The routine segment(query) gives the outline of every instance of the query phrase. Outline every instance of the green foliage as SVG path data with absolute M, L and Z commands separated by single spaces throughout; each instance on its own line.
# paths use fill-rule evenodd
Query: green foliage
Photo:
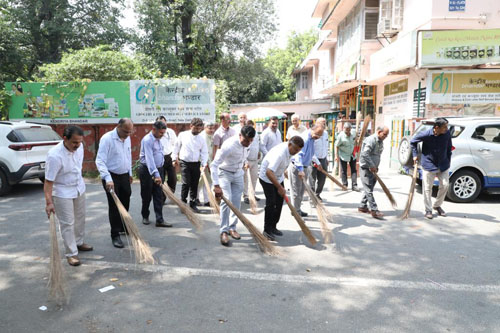
M 8 120 L 8 111 L 9 107 L 12 103 L 11 96 L 9 93 L 2 84 L 0 90 L 0 120 Z
M 216 109 L 216 119 L 219 119 L 220 114 L 224 112 L 228 112 L 229 110 L 230 105 L 229 96 L 229 88 L 227 82 L 224 80 L 217 80 L 215 83 L 215 87 Z
M 119 51 L 112 50 L 110 46 L 102 46 L 64 53 L 61 60 L 58 64 L 47 64 L 40 67 L 40 73 L 34 78 L 39 81 L 60 82 L 88 79 L 95 81 L 124 81 L 136 79 L 151 79 L 156 75 L 157 69 L 153 61 L 144 55 L 140 55 L 134 58 L 130 57 Z
M 279 94 L 274 94 L 270 99 L 275 101 L 282 100 L 295 100 L 296 82 L 292 74 L 293 70 L 304 60 L 311 49 L 317 41 L 318 37 L 316 31 L 312 29 L 303 33 L 293 32 L 289 35 L 287 45 L 285 49 L 276 48 L 270 49 L 264 61 L 265 67 L 271 71 L 280 83 L 278 89 Z

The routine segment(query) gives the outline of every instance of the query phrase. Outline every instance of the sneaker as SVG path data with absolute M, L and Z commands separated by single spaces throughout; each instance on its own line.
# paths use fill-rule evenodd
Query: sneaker
M 446 214 L 444 210 L 440 207 L 434 207 L 433 209 L 437 211 L 438 215 L 439 216 L 446 217 Z
M 352 188 L 352 191 L 359 192 L 360 192 L 360 190 L 355 184 Z
M 432 211 L 426 211 L 425 216 L 425 218 L 429 219 L 433 219 L 433 216 Z
M 283 234 L 280 230 L 276 229 L 275 228 L 272 232 L 273 235 L 279 236 L 283 236 Z
M 273 233 L 268 233 L 267 231 L 263 231 L 263 234 L 267 239 L 271 241 L 275 241 L 275 237 L 271 234 Z

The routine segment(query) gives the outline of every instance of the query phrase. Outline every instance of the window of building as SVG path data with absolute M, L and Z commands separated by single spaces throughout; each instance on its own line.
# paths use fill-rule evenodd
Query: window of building
M 379 16 L 378 12 L 367 12 L 369 11 L 365 12 L 365 37 L 364 35 L 365 40 L 375 39 L 377 35 L 377 28 L 379 17 Z
M 299 88 L 300 90 L 304 89 L 308 89 L 308 72 L 301 72 L 300 75 Z

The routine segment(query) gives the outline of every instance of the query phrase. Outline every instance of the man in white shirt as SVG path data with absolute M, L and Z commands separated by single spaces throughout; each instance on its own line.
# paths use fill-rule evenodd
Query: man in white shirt
M 65 249 L 65 255 L 70 266 L 77 266 L 81 263 L 78 257 L 78 251 L 92 251 L 93 247 L 84 243 L 85 215 L 85 184 L 82 175 L 82 168 L 84 151 L 82 143 L 84 132 L 79 126 L 69 126 L 64 129 L 63 140 L 49 151 L 47 157 L 45 174 L 44 193 L 46 201 L 46 206 L 45 210 L 48 216 L 52 213 L 56 214 L 59 220 L 61 233 Z
M 199 118 L 193 118 L 190 124 L 190 130 L 184 131 L 179 134 L 178 139 L 174 147 L 173 156 L 174 166 L 180 165 L 182 181 L 181 198 L 184 203 L 187 203 L 188 193 L 190 197 L 190 207 L 197 213 L 201 213 L 196 206 L 196 200 L 198 192 L 198 186 L 201 173 L 200 166 L 204 169 L 207 165 L 208 155 L 207 145 L 205 139 L 199 135 L 203 129 L 203 121 Z
M 278 128 L 278 117 L 274 116 L 269 119 L 267 128 L 262 132 L 261 138 L 260 149 L 264 156 L 275 146 L 282 142 L 281 134 Z
M 172 156 L 172 152 L 176 142 L 177 137 L 175 131 L 167 126 L 167 122 L 165 116 L 160 116 L 155 120 L 164 122 L 167 127 L 164 135 L 162 136 L 161 141 L 163 146 L 164 162 L 164 178 L 172 191 L 175 192 L 177 180 L 177 176 L 176 171 L 173 165 Z
M 232 128 L 234 129 L 236 135 L 240 133 L 242 128 L 247 125 L 247 114 L 242 112 L 238 114 L 238 117 L 239 123 L 233 126 Z
M 152 131 L 145 135 L 141 141 L 141 146 L 139 159 L 141 164 L 139 168 L 139 175 L 141 187 L 141 195 L 142 203 L 141 214 L 143 218 L 142 223 L 146 225 L 150 224 L 149 217 L 150 211 L 149 209 L 152 198 L 156 221 L 156 227 L 172 227 L 172 224 L 165 222 L 163 216 L 162 209 L 165 198 L 161 188 L 164 178 L 163 166 L 164 162 L 163 147 L 160 140 L 166 130 L 166 126 L 162 121 L 157 121 L 153 124 Z
M 225 141 L 236 134 L 236 131 L 232 128 L 230 126 L 231 119 L 229 113 L 222 113 L 220 116 L 220 124 L 219 128 L 215 131 L 213 139 L 213 149 L 211 153 L 213 158 L 214 160 L 217 149 L 219 149 Z
M 260 151 L 259 153 L 260 145 L 259 136 L 257 131 L 250 146 L 247 159 L 248 163 L 248 168 L 250 175 L 250 179 L 248 179 L 248 174 L 246 171 L 244 174 L 244 190 L 243 194 L 245 203 L 248 204 L 250 203 L 248 194 L 249 182 L 250 180 L 255 191 L 258 177 L 258 162 L 260 158 Z M 246 125 L 251 126 L 255 129 L 255 124 L 253 120 L 247 120 Z M 260 201 L 260 197 L 255 196 L 256 201 Z
M 321 166 L 324 170 L 328 170 L 328 159 L 329 137 L 328 131 L 326 127 L 326 118 L 320 117 L 316 120 L 316 124 L 323 126 L 325 130 L 324 131 L 322 137 L 317 140 L 315 140 L 314 144 L 315 156 L 319 161 Z M 309 180 L 310 185 L 319 200 L 322 201 L 321 195 L 326 179 L 326 175 L 319 171 L 313 166 L 311 169 Z
M 291 118 L 292 125 L 288 130 L 286 134 L 286 138 L 288 141 L 291 137 L 296 136 L 301 136 L 307 129 L 305 126 L 300 124 L 300 119 L 298 115 L 297 114 L 293 114 Z
M 130 136 L 133 131 L 133 124 L 131 120 L 127 118 L 120 119 L 116 128 L 102 136 L 99 143 L 99 147 L 96 159 L 96 166 L 99 171 L 108 201 L 108 214 L 111 230 L 111 237 L 113 246 L 123 249 L 124 245 L 120 237 L 120 233 L 126 231 L 115 203 L 109 191 L 114 191 L 122 204 L 128 211 L 130 202 L 131 190 L 131 184 L 133 181 L 132 172 L 131 143 Z
M 280 218 L 284 197 L 286 193 L 283 182 L 285 177 L 285 173 L 289 165 L 291 158 L 301 150 L 304 145 L 303 139 L 299 136 L 294 136 L 287 142 L 282 143 L 274 147 L 266 156 L 261 164 L 259 177 L 260 183 L 263 188 L 266 199 L 264 222 L 264 230 L 263 234 L 270 240 L 275 241 L 275 236 L 281 236 L 284 234 L 276 228 Z
M 217 197 L 224 195 L 239 210 L 241 201 L 241 196 L 243 189 L 243 180 L 244 168 L 248 154 L 248 149 L 255 135 L 255 129 L 250 126 L 244 126 L 239 134 L 229 139 L 217 153 L 215 158 L 211 165 L 211 170 L 214 187 L 214 192 Z M 221 211 L 220 215 L 221 219 L 220 236 L 221 245 L 229 246 L 229 234 L 234 239 L 239 240 L 241 237 L 236 230 L 238 218 L 232 211 L 230 219 L 230 209 L 225 202 L 221 202 Z
M 210 122 L 205 125 L 205 129 L 200 135 L 205 141 L 207 146 L 207 150 L 209 153 L 209 157 L 207 163 L 209 166 L 212 161 L 212 157 L 211 153 L 213 150 L 213 137 L 215 130 L 215 122 Z M 201 183 L 201 179 L 200 177 L 198 198 L 196 204 L 202 206 L 209 207 L 210 205 L 207 191 L 205 186 Z M 211 183 L 211 178 L 210 173 L 207 173 L 207 180 Z M 203 203 L 201 203 L 199 199 L 201 199 L 203 194 Z

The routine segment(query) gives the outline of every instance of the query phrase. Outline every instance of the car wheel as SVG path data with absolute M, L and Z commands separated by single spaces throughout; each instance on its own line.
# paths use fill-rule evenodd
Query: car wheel
M 404 166 L 409 167 L 413 165 L 412 150 L 409 137 L 403 137 L 400 143 L 398 150 L 398 159 L 401 165 Z
M 447 195 L 450 200 L 454 202 L 464 203 L 471 202 L 477 198 L 481 191 L 482 187 L 481 180 L 475 172 L 468 170 L 460 170 L 451 177 Z
M 6 175 L 0 169 L 0 196 L 7 194 L 10 190 L 11 189 L 11 185 L 8 182 Z

